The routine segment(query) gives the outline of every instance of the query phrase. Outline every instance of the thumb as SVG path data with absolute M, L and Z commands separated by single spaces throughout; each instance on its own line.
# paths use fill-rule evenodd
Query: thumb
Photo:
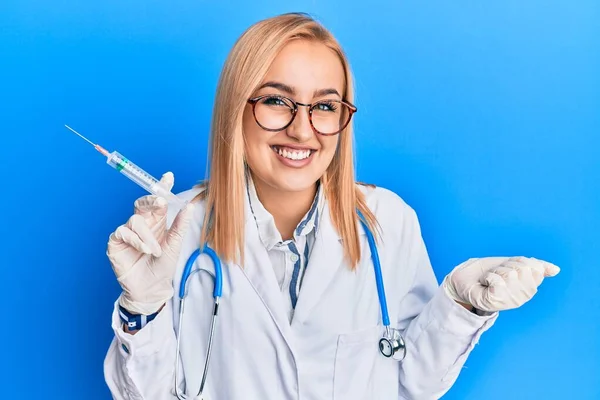
M 167 191 L 171 191 L 174 185 L 174 177 L 173 173 L 169 171 L 162 175 L 162 176 L 159 182 L 161 186 L 163 186 Z
M 183 238 L 187 232 L 194 209 L 194 204 L 188 203 L 183 209 L 179 211 L 167 233 L 167 236 L 164 251 L 168 253 L 172 258 L 177 259 L 181 246 Z
M 493 272 L 489 272 L 480 278 L 479 282 L 470 288 L 469 295 L 470 304 L 474 306 L 477 309 L 488 312 L 492 312 L 497 311 L 497 303 L 504 295 L 507 289 L 507 284 L 503 277 Z

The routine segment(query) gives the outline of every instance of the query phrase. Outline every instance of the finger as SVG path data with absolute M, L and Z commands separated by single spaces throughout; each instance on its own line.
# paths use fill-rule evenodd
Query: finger
M 151 249 L 140 239 L 138 235 L 129 228 L 123 225 L 122 225 L 113 233 L 114 237 L 110 239 L 118 243 L 119 242 L 125 243 L 129 245 L 138 251 L 145 254 L 151 254 Z
M 166 243 L 164 251 L 169 253 L 172 258 L 177 259 L 181 246 L 183 238 L 187 232 L 194 210 L 194 206 L 192 203 L 188 203 L 176 216 L 167 234 Z
M 521 277 L 523 282 L 529 284 L 529 283 L 533 284 L 537 288 L 541 284 L 545 276 L 545 267 L 541 261 L 534 258 L 527 258 L 525 265 L 518 267 L 520 277 Z
M 166 215 L 167 211 L 167 200 L 161 197 L 154 195 L 149 195 L 141 197 L 135 201 L 134 205 L 134 209 L 135 213 L 145 216 L 150 214 L 159 216 Z
M 479 272 L 478 276 L 483 276 L 492 269 L 498 266 L 503 264 L 509 258 L 505 257 L 485 257 L 476 260 L 478 261 L 471 267 L 469 269 L 473 268 L 477 268 Z M 472 269 L 473 273 L 476 270 Z
M 536 261 L 539 266 L 544 269 L 544 276 L 547 277 L 551 277 L 555 276 L 560 272 L 560 268 L 556 265 L 546 261 L 533 258 L 531 259 L 535 261 Z
M 511 287 L 511 292 L 516 296 L 520 292 L 526 294 L 527 299 L 531 298 L 537 291 L 538 286 L 540 285 L 543 280 L 543 272 L 539 266 L 533 265 L 530 263 L 527 265 L 519 266 L 516 270 L 518 274 L 519 279 L 518 284 Z
M 506 262 L 501 265 L 491 269 L 489 272 L 497 275 L 504 279 L 508 283 L 520 280 L 519 279 L 518 269 L 522 266 L 520 264 L 513 262 Z M 486 279 L 488 279 L 488 274 L 486 274 L 481 277 L 482 283 L 487 283 Z
M 511 270 L 510 271 L 506 271 L 506 275 L 509 275 L 514 278 L 507 278 L 497 273 L 496 271 L 488 273 L 482 278 L 484 286 L 486 286 L 493 291 L 498 291 L 499 289 L 507 287 L 507 280 L 518 278 L 518 274 L 515 271 Z
M 498 310 L 517 308 L 530 299 L 537 291 L 538 285 L 534 281 L 531 264 L 518 263 L 513 261 L 494 269 L 491 274 L 487 277 L 487 281 L 490 282 L 490 296 L 494 296 L 495 306 Z
M 133 231 L 150 250 L 155 257 L 160 257 L 162 251 L 161 247 L 154 234 L 148 226 L 143 216 L 136 214 L 131 216 L 126 225 L 129 229 Z
M 468 296 L 470 305 L 471 303 L 475 308 L 483 311 L 492 312 L 496 311 L 502 307 L 503 299 L 507 290 L 507 285 L 504 278 L 494 273 L 486 273 L 480 280 L 480 284 L 470 288 Z
M 174 176 L 172 172 L 169 171 L 162 175 L 162 176 L 159 182 L 167 191 L 171 191 L 174 185 Z
M 524 256 L 512 256 L 507 259 L 506 262 L 511 262 L 519 264 L 526 264 L 528 263 L 530 259 Z
M 528 266 L 532 263 L 525 257 L 519 256 L 517 257 L 510 257 L 506 259 L 495 268 L 493 268 L 494 270 L 498 268 L 499 267 L 507 268 L 508 269 L 515 270 L 515 271 L 524 266 Z
M 520 281 L 525 282 L 529 285 L 533 284 L 533 278 L 535 278 L 536 283 L 539 279 L 540 273 L 543 280 L 543 268 L 533 259 L 527 257 L 521 256 L 516 257 L 510 257 L 507 261 L 502 264 L 502 267 L 510 268 L 517 272 Z M 535 284 L 536 288 L 542 282 L 540 281 Z
M 166 214 L 166 207 L 167 203 L 166 199 L 160 197 L 155 195 L 149 195 L 142 197 L 136 201 L 136 212 L 142 214 L 146 213 L 150 213 L 164 215 Z M 171 190 L 174 184 L 174 176 L 172 172 L 165 172 L 159 181 L 159 184 L 168 191 L 172 191 Z
M 135 206 L 135 214 L 141 215 L 159 243 L 163 243 L 166 234 L 167 222 L 167 215 L 168 205 L 165 198 L 154 196 L 146 196 L 137 200 Z
M 543 275 L 546 277 L 552 277 L 556 275 L 560 272 L 560 268 L 554 264 L 536 258 L 519 256 L 520 257 L 512 257 L 508 260 L 514 261 L 531 266 L 535 266 L 543 271 Z
M 508 283 L 514 279 L 507 280 L 506 278 L 491 271 L 490 273 L 486 274 L 484 278 L 486 289 L 483 296 L 483 301 L 486 308 L 485 311 L 497 311 L 506 308 L 506 302 L 509 297 L 510 299 L 509 292 L 510 288 Z M 511 274 L 516 277 L 517 273 Z

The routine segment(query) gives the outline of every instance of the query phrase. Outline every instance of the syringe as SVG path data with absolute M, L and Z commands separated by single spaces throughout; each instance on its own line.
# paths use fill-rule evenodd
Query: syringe
M 145 190 L 152 194 L 165 198 L 167 202 L 175 205 L 179 208 L 183 208 L 186 202 L 179 198 L 171 192 L 162 186 L 158 180 L 133 163 L 115 150 L 111 153 L 99 145 L 92 142 L 82 135 L 67 125 L 64 126 L 92 145 L 98 152 L 107 157 L 107 164 L 111 166 L 137 184 Z

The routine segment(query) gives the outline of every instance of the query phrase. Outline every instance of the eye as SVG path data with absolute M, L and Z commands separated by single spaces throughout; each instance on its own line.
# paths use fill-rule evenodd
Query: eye
M 289 105 L 283 98 L 276 96 L 270 96 L 263 98 L 260 102 L 265 105 L 276 107 L 280 106 L 289 107 Z
M 318 111 L 331 112 L 335 112 L 338 108 L 338 106 L 336 102 L 332 101 L 322 101 L 324 102 L 320 102 L 315 105 L 314 109 Z

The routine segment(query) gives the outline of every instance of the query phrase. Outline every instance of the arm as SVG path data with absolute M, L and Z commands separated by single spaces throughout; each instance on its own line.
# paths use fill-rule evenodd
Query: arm
M 452 300 L 438 284 L 435 276 L 422 238 L 418 221 L 413 210 L 406 232 L 407 238 L 410 242 L 407 263 L 413 270 L 413 282 L 409 291 L 402 299 L 399 307 L 398 326 L 404 330 L 403 335 L 406 342 L 407 351 L 405 359 L 400 363 L 399 380 L 401 399 L 437 399 L 449 390 L 456 380 L 461 369 L 482 333 L 492 325 L 497 317 L 497 313 L 487 316 L 479 316 Z
M 136 400 L 147 399 L 168 400 L 175 399 L 174 390 L 174 379 L 176 352 L 176 338 L 173 326 L 172 306 L 170 301 L 159 313 L 154 320 L 133 335 L 124 331 L 123 325 L 118 314 L 118 302 L 116 302 L 112 317 L 112 328 L 115 334 L 104 361 L 104 370 L 105 380 L 114 399 L 119 400 Z
M 176 338 L 172 296 L 175 289 L 173 283 L 182 244 L 193 215 L 193 205 L 189 204 L 180 210 L 168 208 L 166 200 L 153 195 L 140 198 L 134 204 L 134 213 L 125 225 L 120 226 L 110 235 L 107 250 L 107 255 L 117 279 L 123 290 L 112 312 L 112 326 L 114 337 L 105 358 L 104 365 L 105 380 L 113 397 L 118 400 L 143 399 L 163 400 L 175 398 L 174 389 L 174 378 L 176 354 Z M 157 316 L 134 334 L 125 331 L 119 312 L 119 305 L 133 314 L 151 315 L 160 309 Z M 160 181 L 170 190 L 173 185 L 173 174 L 164 174 Z

